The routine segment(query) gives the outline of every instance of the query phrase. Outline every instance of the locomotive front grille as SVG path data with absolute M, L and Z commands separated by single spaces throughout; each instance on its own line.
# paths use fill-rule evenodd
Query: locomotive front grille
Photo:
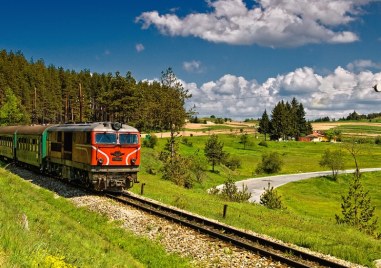
M 106 173 L 97 173 L 93 174 L 92 179 L 92 183 L 95 190 L 102 191 L 121 191 L 132 187 L 137 178 L 137 174 L 135 173 L 128 173 L 108 172 Z

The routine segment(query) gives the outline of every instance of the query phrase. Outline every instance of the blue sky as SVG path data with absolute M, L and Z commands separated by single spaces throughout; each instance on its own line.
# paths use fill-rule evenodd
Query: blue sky
M 376 93 L 371 87 L 381 81 L 381 1 L 377 0 L 211 0 L 156 0 L 94 1 L 1 1 L 2 13 L 0 20 L 2 27 L 0 38 L 0 48 L 9 51 L 21 51 L 27 59 L 43 59 L 46 64 L 78 71 L 85 69 L 98 73 L 119 72 L 124 75 L 129 70 L 137 80 L 159 78 L 162 71 L 172 67 L 176 75 L 193 95 L 187 106 L 196 106 L 199 116 L 212 115 L 239 119 L 260 117 L 266 108 L 269 112 L 279 100 L 289 101 L 294 97 L 304 104 L 309 119 L 325 116 L 336 118 L 346 116 L 354 110 L 360 113 L 381 112 L 381 93 Z

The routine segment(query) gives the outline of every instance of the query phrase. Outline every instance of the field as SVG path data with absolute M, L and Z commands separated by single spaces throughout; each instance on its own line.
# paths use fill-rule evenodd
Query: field
M 344 135 L 349 136 L 366 136 L 371 137 L 380 136 L 381 134 L 381 123 L 361 122 L 331 122 L 327 123 L 314 123 L 312 124 L 314 129 L 317 130 L 321 130 L 323 131 L 328 129 L 335 128 L 341 131 Z
M 267 147 L 257 145 L 262 138 L 257 139 L 251 134 L 251 144 L 245 151 L 239 141 L 240 133 L 233 133 L 225 135 L 220 135 L 219 139 L 224 143 L 224 150 L 241 160 L 242 167 L 234 171 L 221 166 L 217 167 L 218 173 L 206 172 L 203 184 L 196 184 L 193 189 L 184 189 L 160 178 L 159 172 L 155 175 L 148 174 L 147 170 L 160 170 L 160 163 L 157 155 L 164 147 L 165 139 L 160 140 L 160 145 L 156 149 L 143 148 L 142 152 L 144 160 L 140 177 L 141 182 L 146 183 L 145 190 L 145 195 L 160 201 L 189 210 L 202 215 L 219 220 L 238 227 L 269 235 L 288 242 L 365 265 L 371 265 L 375 259 L 381 259 L 381 241 L 365 235 L 350 227 L 335 224 L 335 214 L 340 213 L 340 196 L 347 192 L 350 175 L 342 175 L 336 183 L 328 178 L 318 178 L 290 184 L 279 188 L 286 210 L 270 210 L 255 204 L 227 202 L 206 193 L 209 188 L 223 183 L 230 177 L 237 181 L 258 176 L 254 171 L 264 152 L 276 151 L 280 153 L 285 163 L 281 174 L 323 170 L 318 163 L 325 149 L 344 149 L 344 144 L 336 143 L 269 142 Z M 359 161 L 360 168 L 371 167 L 381 167 L 381 146 L 369 143 L 364 145 Z M 363 174 L 365 188 L 369 191 L 376 209 L 376 215 L 381 218 L 381 191 L 378 186 L 381 173 Z M 180 144 L 180 151 L 185 155 L 197 155 L 203 158 L 203 149 L 208 136 L 193 137 L 186 137 L 188 145 Z M 346 169 L 354 168 L 354 160 L 347 154 L 346 159 Z M 222 219 L 222 209 L 224 204 L 228 204 L 228 215 L 227 219 Z M 133 188 L 133 192 L 140 193 L 140 186 Z
M 227 122 L 223 124 L 216 124 L 208 121 L 207 124 L 196 123 L 187 123 L 179 134 L 182 136 L 205 136 L 213 134 L 234 134 L 245 133 L 252 134 L 257 133 L 257 128 L 258 122 Z M 381 135 L 381 122 L 354 122 L 338 121 L 336 122 L 324 122 L 312 123 L 313 129 L 319 131 L 324 131 L 329 129 L 336 128 L 342 131 L 343 135 L 348 136 L 364 136 L 373 137 Z M 169 132 L 165 132 L 161 133 L 157 133 L 156 136 L 163 138 L 171 136 Z M 145 135 L 143 133 L 143 138 Z

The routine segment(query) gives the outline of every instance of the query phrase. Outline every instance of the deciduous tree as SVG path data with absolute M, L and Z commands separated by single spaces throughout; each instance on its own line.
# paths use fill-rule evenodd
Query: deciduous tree
M 328 149 L 327 149 L 322 156 L 320 163 L 319 161 L 320 166 L 330 168 L 332 172 L 332 176 L 333 180 L 337 180 L 337 178 L 339 170 L 343 170 L 344 168 L 344 153 L 342 150 L 338 150 L 332 151 Z
M 0 125 L 8 125 L 23 124 L 27 123 L 31 120 L 30 119 L 20 101 L 10 88 L 6 88 L 4 94 L 4 99 L 2 104 L 1 102 L 0 113 Z

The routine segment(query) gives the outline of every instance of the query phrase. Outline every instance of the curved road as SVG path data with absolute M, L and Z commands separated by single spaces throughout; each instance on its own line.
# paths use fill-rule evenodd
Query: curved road
M 302 173 L 273 176 L 254 178 L 249 179 L 241 181 L 235 183 L 238 188 L 238 190 L 242 190 L 242 185 L 246 185 L 248 187 L 248 191 L 251 192 L 252 196 L 249 200 L 251 202 L 255 202 L 259 203 L 261 194 L 267 189 L 269 181 L 271 186 L 275 188 L 290 182 L 328 175 L 332 174 L 332 171 L 319 171 L 321 172 L 316 172 Z M 360 172 L 364 172 L 381 171 L 381 168 L 366 168 L 364 169 L 360 169 Z M 349 170 L 339 171 L 339 174 L 348 173 L 354 173 L 354 169 Z M 218 186 L 220 189 L 223 185 Z

